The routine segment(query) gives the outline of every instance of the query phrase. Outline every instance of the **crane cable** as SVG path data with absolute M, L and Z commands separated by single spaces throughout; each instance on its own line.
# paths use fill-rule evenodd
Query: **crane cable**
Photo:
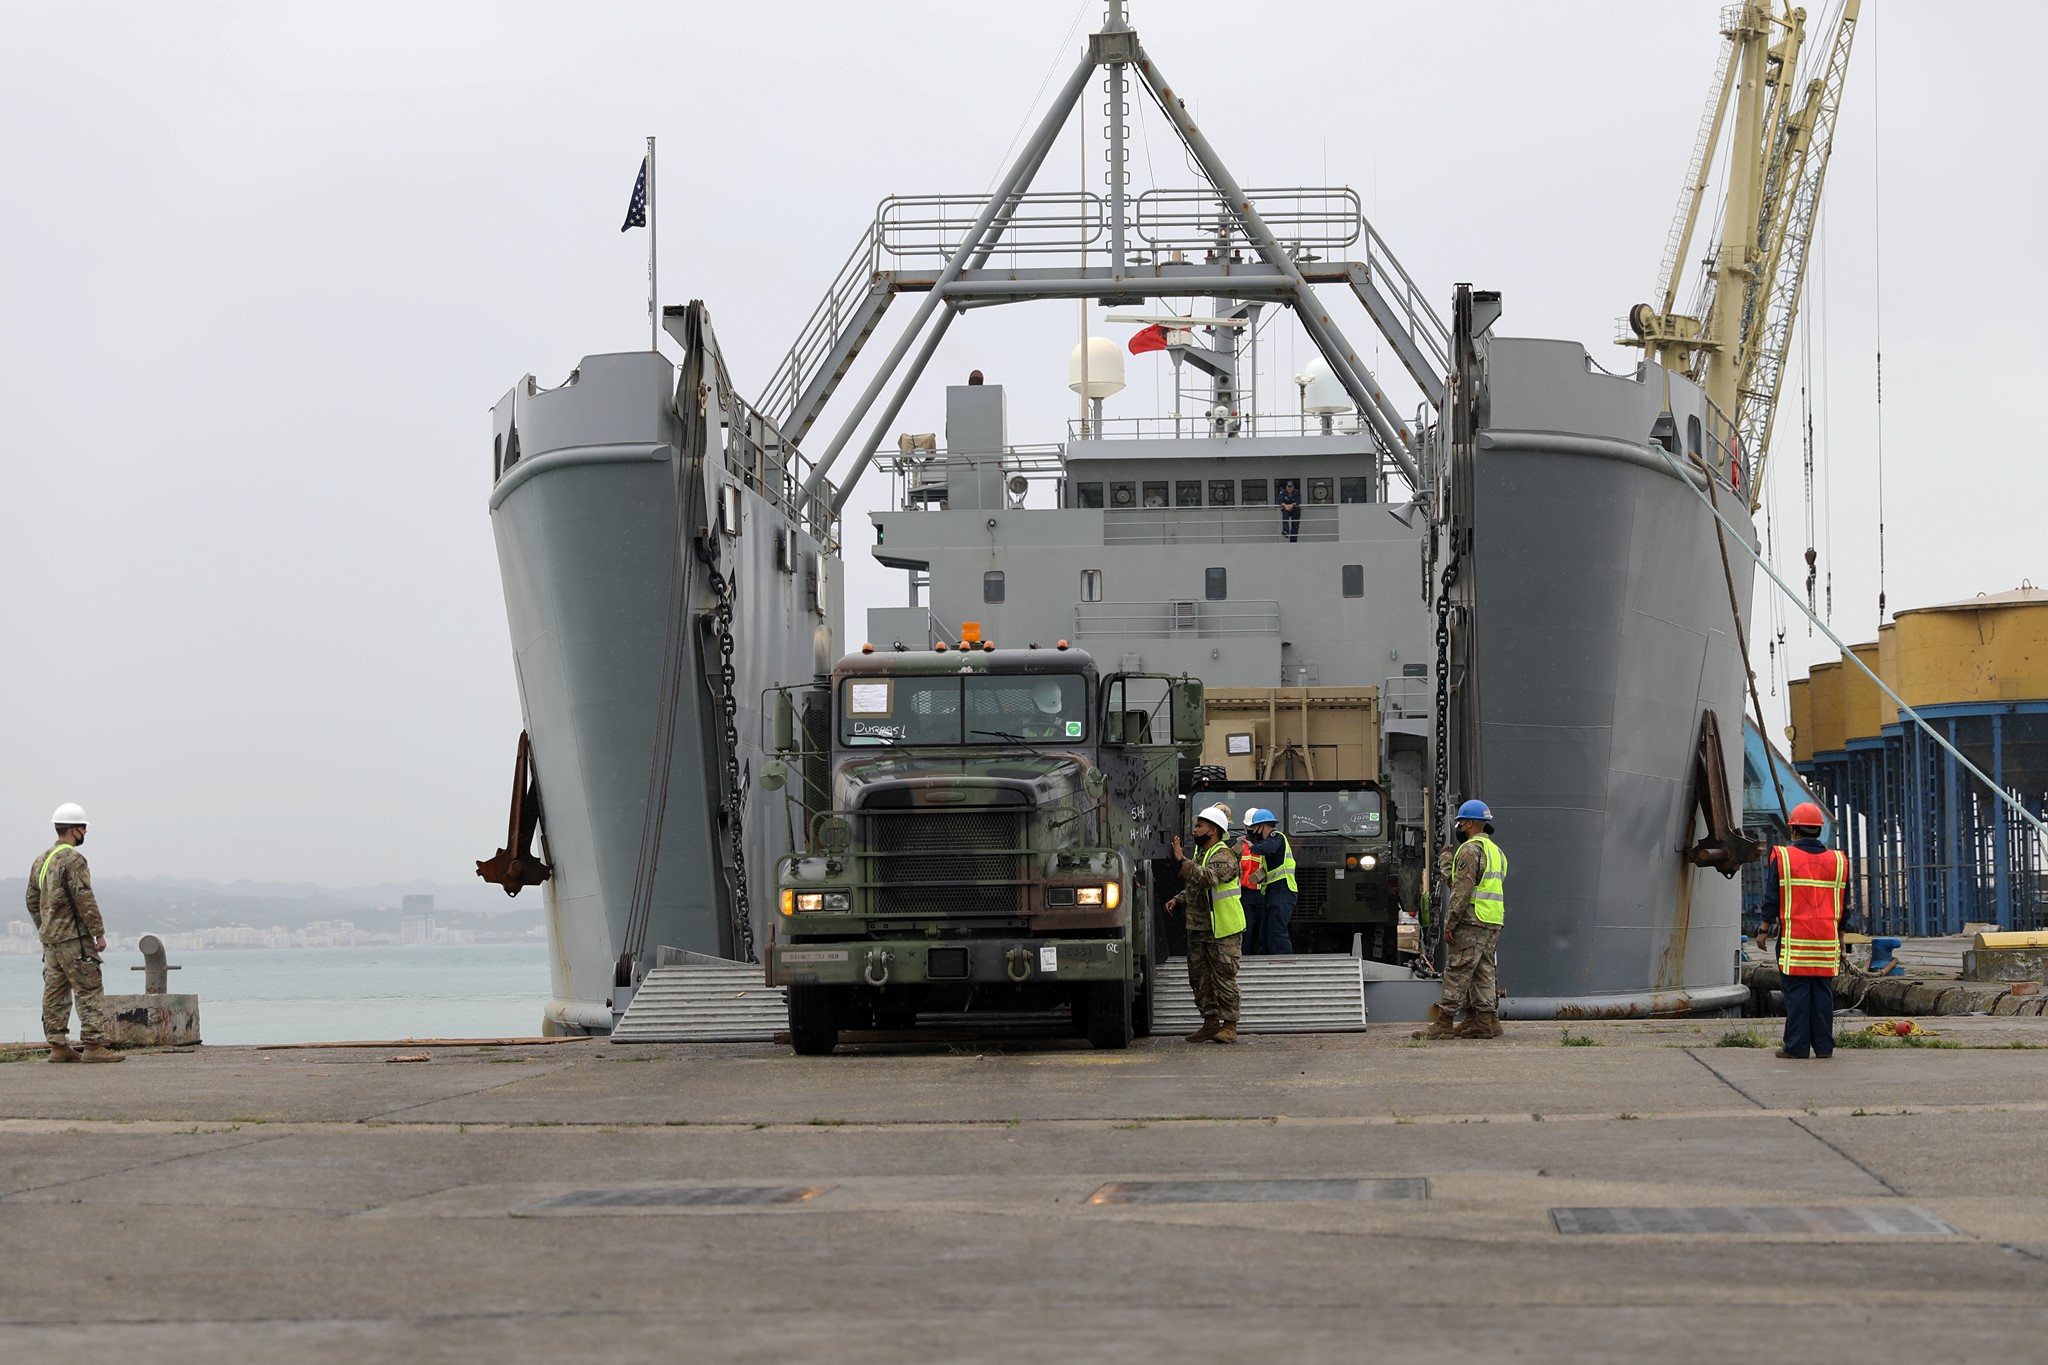
M 1881 188 L 1881 119 L 1877 105 L 1877 55 L 1874 50 L 1871 57 L 1873 102 L 1873 219 L 1874 247 L 1873 272 L 1873 306 L 1874 312 L 1877 498 L 1878 620 L 1882 626 L 1887 611 L 1885 541 L 1885 474 L 1882 365 L 1882 211 Z

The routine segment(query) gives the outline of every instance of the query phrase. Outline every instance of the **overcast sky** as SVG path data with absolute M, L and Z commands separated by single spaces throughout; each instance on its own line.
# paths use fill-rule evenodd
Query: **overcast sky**
M 618 231 L 645 135 L 660 136 L 663 301 L 705 298 L 743 391 L 764 382 L 885 194 L 984 191 L 1040 90 L 1066 74 L 1101 7 L 1064 4 L 32 4 L 0 3 L 0 495 L 0 633 L 11 645 L 0 679 L 0 818 L 25 868 L 60 800 L 87 804 L 102 872 L 357 883 L 422 876 L 459 881 L 499 843 L 519 714 L 488 512 L 490 405 L 528 371 L 554 384 L 585 354 L 644 347 L 645 233 Z M 1505 291 L 1504 333 L 1575 337 L 1613 369 L 1633 361 L 1609 343 L 1615 320 L 1650 293 L 1715 55 L 1718 0 L 1259 5 L 1140 1 L 1133 16 L 1150 51 L 1247 186 L 1346 182 L 1440 309 L 1459 279 Z M 1889 595 L 1894 610 L 2044 578 L 2036 529 L 2048 472 L 1994 415 L 2037 390 L 2048 349 L 2026 299 L 2044 218 L 2036 63 L 2048 26 L 2039 5 L 1978 6 L 1961 29 L 1930 5 L 1868 0 L 1828 189 L 1820 278 L 1806 313 L 1824 461 L 1817 534 L 1843 634 L 1867 639 L 1877 626 L 1875 354 L 1882 297 Z M 977 365 L 1009 388 L 1013 441 L 1053 440 L 1073 401 L 1064 387 L 1074 305 L 977 312 L 957 325 L 900 428 L 942 430 L 942 386 Z M 1778 561 L 1794 575 L 1807 538 L 1796 420 L 1785 420 L 1773 469 Z M 849 626 L 902 595 L 900 576 L 872 566 L 866 515 L 848 516 Z M 1155 111 L 1131 157 L 1136 188 L 1191 182 Z M 1137 357 L 1116 412 L 1151 412 L 1160 357 Z M 1069 139 L 1039 186 L 1076 186 L 1082 155 Z M 1834 653 L 1793 621 L 1787 639 L 1797 667 Z M 1785 417 L 1796 416 L 1805 347 L 1788 375 Z M 1361 348 L 1374 340 L 1353 307 L 1339 317 Z

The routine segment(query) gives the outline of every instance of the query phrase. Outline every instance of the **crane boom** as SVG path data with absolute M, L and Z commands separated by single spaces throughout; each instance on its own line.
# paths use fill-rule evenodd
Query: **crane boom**
M 1736 425 L 1745 450 L 1754 454 L 1756 465 L 1751 485 L 1752 510 L 1759 503 L 1763 472 L 1829 158 L 1860 8 L 1860 0 L 1845 0 L 1822 72 L 1808 83 L 1804 103 L 1787 119 L 1781 142 L 1789 187 L 1769 206 L 1774 220 L 1761 240 L 1769 243 L 1765 269 L 1755 281 L 1750 326 L 1740 358 Z

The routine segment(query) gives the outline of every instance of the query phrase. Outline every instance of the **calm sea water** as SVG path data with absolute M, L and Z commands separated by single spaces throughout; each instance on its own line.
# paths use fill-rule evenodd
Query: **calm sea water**
M 341 949 L 224 949 L 171 953 L 180 969 L 169 976 L 172 991 L 199 995 L 203 1038 L 210 1044 L 241 1044 L 438 1037 L 536 1036 L 550 983 L 546 946 L 537 943 L 512 945 L 369 947 Z M 0 956 L 0 1041 L 40 1040 L 41 958 Z M 108 993 L 140 992 L 143 975 L 126 970 L 140 958 L 131 950 L 108 954 L 104 974 Z

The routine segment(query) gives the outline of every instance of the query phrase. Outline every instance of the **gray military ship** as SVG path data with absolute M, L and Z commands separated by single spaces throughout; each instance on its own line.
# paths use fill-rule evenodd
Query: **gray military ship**
M 1119 2 L 991 194 L 886 199 L 759 400 L 734 396 L 699 306 L 669 311 L 687 357 L 681 379 L 655 354 L 589 357 L 562 389 L 527 380 L 497 408 L 492 500 L 532 755 L 517 784 L 508 858 L 548 899 L 556 994 L 550 1028 L 604 1031 L 622 1008 L 658 944 L 747 961 L 771 928 L 745 890 L 787 843 L 778 801 L 756 796 L 764 688 L 807 681 L 833 656 L 839 619 L 837 519 L 852 486 L 878 463 L 893 493 L 875 518 L 876 558 L 906 574 L 905 605 L 870 611 L 864 636 L 881 648 L 958 641 L 967 621 L 1005 645 L 1073 640 L 1111 667 L 1199 676 L 1210 687 L 1372 687 L 1379 690 L 1382 772 L 1421 863 L 1463 796 L 1483 794 L 1514 865 L 1510 925 L 1502 945 L 1509 1017 L 1636 1016 L 1734 1006 L 1741 888 L 1732 876 L 1757 850 L 1739 831 L 1751 512 L 1856 10 L 1852 0 L 1804 103 L 1794 100 L 1792 19 L 1755 0 L 1730 8 L 1714 107 L 1689 174 L 1661 306 L 1636 309 L 1628 337 L 1644 354 L 1609 373 L 1579 343 L 1499 334 L 1501 298 L 1460 285 L 1445 322 L 1342 186 L 1242 187 L 1163 76 Z M 948 387 L 944 433 L 895 431 L 946 330 L 963 311 L 1026 301 L 1091 300 L 1107 322 L 1147 329 L 1173 371 L 1173 410 L 1113 416 L 1123 346 L 1085 337 L 1071 367 L 1081 413 L 1054 440 L 1013 444 L 1002 386 L 974 375 Z M 1092 80 L 1103 82 L 1104 192 L 1031 187 Z M 1142 91 L 1200 172 L 1195 185 L 1133 193 L 1125 163 L 1131 98 Z M 1688 312 L 1676 304 L 1715 137 L 1730 122 L 1728 224 Z M 1284 316 L 1318 358 L 1300 376 L 1293 411 L 1260 411 L 1259 366 L 1277 351 L 1265 323 Z M 1398 401 L 1343 333 L 1321 291 L 1355 299 L 1413 398 Z M 837 393 L 899 295 L 918 300 L 912 316 L 859 395 Z M 519 791 L 546 847 L 525 855 Z M 839 420 L 812 462 L 827 409 Z

